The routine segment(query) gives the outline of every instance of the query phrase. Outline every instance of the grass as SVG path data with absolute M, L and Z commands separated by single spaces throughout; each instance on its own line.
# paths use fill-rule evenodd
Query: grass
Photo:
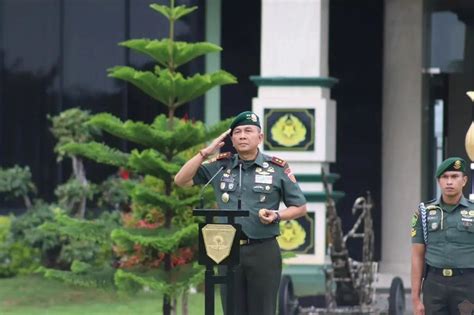
M 162 314 L 162 297 L 156 294 L 148 293 L 141 293 L 136 296 L 123 296 L 106 290 L 74 287 L 58 281 L 44 278 L 38 275 L 31 275 L 5 279 L 0 279 L 0 314 L 5 315 L 100 315 Z M 190 294 L 188 303 L 189 315 L 204 315 L 204 297 L 203 293 Z M 216 314 L 222 314 L 219 297 L 216 296 Z M 179 307 L 177 314 L 181 314 Z

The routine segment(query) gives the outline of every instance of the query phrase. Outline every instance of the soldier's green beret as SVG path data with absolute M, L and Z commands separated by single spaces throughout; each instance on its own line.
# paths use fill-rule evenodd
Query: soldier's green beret
M 464 173 L 466 172 L 466 164 L 465 160 L 459 157 L 450 157 L 443 161 L 438 167 L 436 173 L 436 177 L 439 178 L 444 172 L 449 171 L 460 171 Z
M 230 129 L 233 131 L 234 128 L 238 126 L 245 125 L 254 125 L 260 127 L 260 121 L 258 116 L 254 113 L 250 111 L 245 111 L 237 115 L 230 125 Z

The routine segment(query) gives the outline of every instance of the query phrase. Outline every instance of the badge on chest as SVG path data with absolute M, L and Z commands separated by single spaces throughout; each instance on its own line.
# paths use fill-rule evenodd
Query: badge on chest
M 272 175 L 267 175 L 255 174 L 255 183 L 262 184 L 272 184 L 273 180 L 271 179 L 273 179 Z
M 221 191 L 235 191 L 235 190 L 237 186 L 236 175 L 231 173 L 230 170 L 227 170 L 222 176 L 220 179 L 219 187 Z

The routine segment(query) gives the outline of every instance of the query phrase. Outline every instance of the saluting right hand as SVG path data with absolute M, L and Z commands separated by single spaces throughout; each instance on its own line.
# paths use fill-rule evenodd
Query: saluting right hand
M 230 134 L 231 130 L 232 129 L 229 129 L 224 132 L 218 137 L 212 141 L 212 142 L 209 146 L 204 149 L 201 150 L 202 154 L 203 154 L 206 156 L 208 156 L 212 154 L 223 146 L 224 146 L 224 140 L 226 136 Z

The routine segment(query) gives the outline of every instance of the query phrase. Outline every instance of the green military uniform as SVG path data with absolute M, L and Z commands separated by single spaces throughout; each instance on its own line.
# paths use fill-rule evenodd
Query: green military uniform
M 280 250 L 275 237 L 279 235 L 279 224 L 262 224 L 259 219 L 258 211 L 263 208 L 277 210 L 282 200 L 287 207 L 304 205 L 306 201 L 287 163 L 280 159 L 263 154 L 260 151 L 254 161 L 241 161 L 236 153 L 233 157 L 230 153 L 220 154 L 216 160 L 209 163 L 203 163 L 193 179 L 194 184 L 203 184 L 209 181 L 211 177 L 224 167 L 211 183 L 214 188 L 219 209 L 237 209 L 239 196 L 241 200 L 241 208 L 250 211 L 250 217 L 236 218 L 236 223 L 241 224 L 244 237 L 250 239 L 249 244 L 241 246 L 241 263 L 236 272 L 236 314 L 249 314 L 256 315 L 275 314 L 276 306 L 276 300 L 281 274 L 281 259 Z M 242 186 L 238 185 L 241 178 Z
M 445 205 L 441 197 L 426 203 L 414 213 L 412 220 L 412 244 L 425 244 L 425 278 L 423 282 L 423 302 L 427 314 L 459 314 L 462 307 L 469 308 L 474 301 L 474 203 L 462 197 L 457 205 Z M 438 178 L 447 170 L 465 171 L 465 162 L 459 158 L 450 158 L 440 165 L 436 174 Z M 474 312 L 474 303 L 471 308 Z

